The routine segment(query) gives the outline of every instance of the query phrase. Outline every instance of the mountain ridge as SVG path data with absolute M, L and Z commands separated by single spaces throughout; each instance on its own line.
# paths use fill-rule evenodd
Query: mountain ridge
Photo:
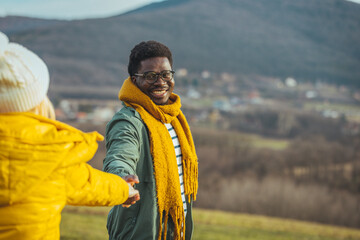
M 282 78 L 291 76 L 303 81 L 315 82 L 319 80 L 360 87 L 360 45 L 360 4 L 338 0 L 303 0 L 294 2 L 290 0 L 257 1 L 245 0 L 228 0 L 220 2 L 213 0 L 172 0 L 152 4 L 123 14 L 107 18 L 69 21 L 24 31 L 10 32 L 11 39 L 21 43 L 43 56 L 47 62 L 57 85 L 67 84 L 76 79 L 75 84 L 106 85 L 118 85 L 120 80 L 126 77 L 126 65 L 131 48 L 140 41 L 153 39 L 165 43 L 173 51 L 175 68 L 186 68 L 194 73 L 206 70 L 217 73 L 228 72 L 238 76 L 254 74 Z M 8 20 L 5 18 L 0 18 L 0 26 Z M 98 74 L 100 68 L 103 74 Z

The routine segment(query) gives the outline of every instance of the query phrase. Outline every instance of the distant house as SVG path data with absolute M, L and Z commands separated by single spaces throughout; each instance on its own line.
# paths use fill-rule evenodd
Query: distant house
M 61 108 L 56 108 L 55 111 L 55 115 L 57 120 L 61 121 L 65 121 L 67 118 L 65 114 Z
M 200 92 L 199 92 L 196 90 L 192 88 L 190 88 L 187 93 L 187 97 L 193 99 L 197 99 L 201 98 L 201 96 Z
M 290 88 L 295 87 L 297 86 L 297 82 L 294 78 L 288 77 L 287 79 L 286 77 L 285 84 L 287 87 L 292 87 Z
M 88 119 L 88 114 L 85 112 L 79 112 L 76 114 L 76 118 L 78 122 L 86 122 Z
M 263 103 L 263 99 L 262 99 L 259 91 L 257 90 L 253 90 L 249 92 L 247 97 L 248 97 L 249 102 L 252 104 L 261 104 Z
M 98 123 L 102 123 L 110 121 L 115 113 L 114 109 L 110 107 L 99 107 L 94 110 L 92 118 L 93 123 L 97 124 Z

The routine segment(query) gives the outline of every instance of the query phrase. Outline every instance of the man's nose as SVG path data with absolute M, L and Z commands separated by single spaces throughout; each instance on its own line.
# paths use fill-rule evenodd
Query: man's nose
M 156 82 L 155 80 L 154 85 L 162 85 L 166 84 L 166 81 L 163 80 L 160 75 L 157 75 L 156 78 Z

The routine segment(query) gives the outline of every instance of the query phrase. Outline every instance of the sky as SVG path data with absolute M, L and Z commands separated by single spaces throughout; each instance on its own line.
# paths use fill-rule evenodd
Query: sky
M 155 2 L 160 2 L 165 0 L 0 0 L 0 17 L 4 17 L 8 15 L 26 16 L 33 17 L 52 19 L 72 20 L 77 19 L 92 18 L 107 17 L 116 15 Z
M 57 19 L 68 20 L 90 18 L 108 17 L 116 15 L 155 2 L 160 2 L 165 0 L 1 0 L 0 9 L 0 18 L 9 15 L 25 16 L 52 19 Z M 346 0 L 354 2 L 360 3 L 360 0 Z

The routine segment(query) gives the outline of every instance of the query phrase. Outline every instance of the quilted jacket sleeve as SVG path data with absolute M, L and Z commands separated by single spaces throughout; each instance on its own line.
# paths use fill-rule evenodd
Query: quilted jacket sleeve
M 103 170 L 123 177 L 130 174 L 136 175 L 136 169 L 138 161 L 140 157 L 140 145 L 141 141 L 140 139 L 138 122 L 141 122 L 134 117 L 129 116 L 126 114 L 117 114 L 107 126 L 106 131 L 106 145 L 107 151 L 106 156 L 104 160 L 103 166 Z
M 128 199 L 129 187 L 127 183 L 120 177 L 110 173 L 106 173 L 93 168 L 88 163 L 82 163 L 68 167 L 66 175 L 67 199 L 67 204 L 72 205 L 102 206 L 110 206 L 122 204 L 124 202 Z

